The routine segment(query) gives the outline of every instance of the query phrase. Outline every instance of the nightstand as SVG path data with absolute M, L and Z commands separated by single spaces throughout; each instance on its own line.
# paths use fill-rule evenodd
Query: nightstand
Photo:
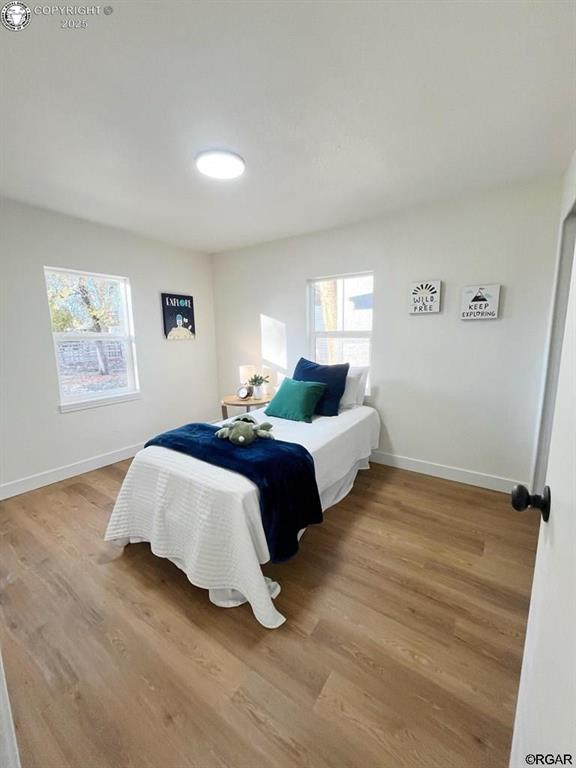
M 270 394 L 257 398 L 251 397 L 243 399 L 240 398 L 236 395 L 226 395 L 221 401 L 222 416 L 223 420 L 228 418 L 228 407 L 245 407 L 248 413 L 252 408 L 258 408 L 268 404 L 272 399 L 274 395 Z

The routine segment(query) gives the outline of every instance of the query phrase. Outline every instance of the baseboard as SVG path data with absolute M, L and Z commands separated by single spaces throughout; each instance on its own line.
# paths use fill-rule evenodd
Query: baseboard
M 0 765 L 3 768 L 21 768 L 15 731 L 10 705 L 5 675 L 1 655 L 0 657 Z
M 88 472 L 132 457 L 142 448 L 144 444 L 137 444 L 96 456 L 91 458 L 25 477 L 18 480 L 0 484 L 0 500 L 5 499 Z
M 370 461 L 454 481 L 507 493 L 518 481 L 508 478 L 478 472 L 392 454 L 377 449 L 372 452 Z M 0 485 L 0 501 L 48 485 L 133 457 L 144 445 L 137 444 L 94 457 L 6 483 Z
M 502 492 L 508 493 L 519 481 L 499 476 L 486 474 L 470 470 L 392 454 L 376 449 L 371 454 L 371 461 L 432 476 Z

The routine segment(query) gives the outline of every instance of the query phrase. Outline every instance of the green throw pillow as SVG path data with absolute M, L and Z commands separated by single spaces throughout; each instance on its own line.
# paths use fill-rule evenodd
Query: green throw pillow
M 304 381 L 296 381 L 289 378 L 285 378 L 276 394 L 266 409 L 266 415 L 285 419 L 310 423 L 316 406 L 327 386 L 323 383 Z

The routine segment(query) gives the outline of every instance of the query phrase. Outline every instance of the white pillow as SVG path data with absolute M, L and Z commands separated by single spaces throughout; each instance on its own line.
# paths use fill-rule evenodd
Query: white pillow
M 366 387 L 366 383 L 368 372 L 368 367 L 350 367 L 347 375 L 345 389 L 339 404 L 339 411 L 355 408 L 363 403 Z
M 355 372 L 357 370 L 361 372 L 360 381 L 357 390 L 357 405 L 363 405 L 366 394 L 367 382 L 369 371 L 369 367 L 367 366 L 360 367 L 354 368 Z

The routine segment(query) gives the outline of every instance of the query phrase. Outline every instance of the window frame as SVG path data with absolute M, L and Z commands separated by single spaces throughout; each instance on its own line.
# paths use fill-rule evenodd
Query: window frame
M 307 279 L 307 310 L 308 344 L 310 359 L 316 362 L 316 342 L 318 338 L 366 338 L 369 342 L 368 367 L 369 371 L 371 370 L 372 357 L 372 339 L 374 324 L 374 306 L 372 309 L 372 322 L 370 331 L 316 331 L 314 322 L 315 316 L 314 289 L 317 282 L 328 280 L 336 280 L 340 279 L 344 280 L 352 278 L 371 276 L 374 282 L 374 272 L 370 270 L 357 272 L 319 276 Z M 374 283 L 372 291 L 374 296 Z
M 99 333 L 91 331 L 79 332 L 60 332 L 52 330 L 52 317 L 49 304 L 48 310 L 59 390 L 59 412 L 65 413 L 140 399 L 141 395 L 140 390 L 137 364 L 135 335 L 130 281 L 128 277 L 82 270 L 44 265 L 44 272 L 46 291 L 46 299 L 48 303 L 48 284 L 47 279 L 49 273 L 63 273 L 114 281 L 121 284 L 123 297 L 123 308 L 125 333 Z M 63 342 L 74 343 L 103 340 L 124 342 L 127 355 L 127 370 L 128 386 L 112 392 L 88 394 L 82 393 L 75 397 L 67 397 L 63 395 L 62 379 L 59 362 L 58 344 Z

